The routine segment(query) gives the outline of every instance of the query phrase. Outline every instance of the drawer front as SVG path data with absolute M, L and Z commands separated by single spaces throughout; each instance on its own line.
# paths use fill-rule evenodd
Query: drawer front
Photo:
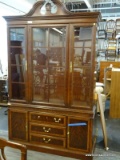
M 39 135 L 31 134 L 30 137 L 30 142 L 38 145 L 45 145 L 49 146 L 50 144 L 50 146 L 61 147 L 65 148 L 66 146 L 66 139 L 64 138 L 58 138 L 50 136 L 43 135 Z
M 39 125 L 34 123 L 30 123 L 29 127 L 30 131 L 30 133 L 39 133 L 49 135 L 56 136 L 60 136 L 65 137 L 66 135 L 66 128 L 62 127 L 53 126 L 49 125 L 50 126 L 46 125 Z
M 65 126 L 66 124 L 66 117 L 65 116 L 57 115 L 50 114 L 40 113 L 31 112 L 30 115 L 30 121 L 35 122 L 40 122 L 50 124 L 55 124 L 53 125 L 57 124 L 55 125 L 61 125 Z

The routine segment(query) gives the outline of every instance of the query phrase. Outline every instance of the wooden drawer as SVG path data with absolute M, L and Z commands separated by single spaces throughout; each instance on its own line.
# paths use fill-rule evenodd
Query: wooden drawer
M 49 124 L 60 125 L 65 126 L 66 124 L 66 117 L 65 116 L 57 115 L 42 113 L 34 112 L 30 112 L 30 118 L 29 116 L 30 121 L 35 122 L 41 122 L 42 124 L 45 123 Z
M 30 123 L 29 125 L 30 133 L 38 133 L 54 136 L 58 136 L 65 137 L 66 135 L 66 128 L 62 127 L 60 127 L 49 125 L 43 125 L 39 124 L 41 125 L 34 123 Z
M 61 147 L 65 148 L 66 146 L 66 139 L 64 138 L 59 138 L 50 136 L 42 135 L 30 134 L 30 142 L 38 145 L 45 145 L 50 146 L 48 145 L 52 146 Z

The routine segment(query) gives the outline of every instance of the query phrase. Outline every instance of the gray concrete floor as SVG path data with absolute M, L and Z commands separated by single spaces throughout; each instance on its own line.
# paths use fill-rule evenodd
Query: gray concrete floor
M 27 160 L 77 160 L 77 159 L 65 157 L 55 155 L 43 153 L 39 152 L 33 151 L 28 150 L 27 153 Z M 93 156 L 93 160 L 120 160 L 120 153 L 116 152 L 109 151 L 111 150 L 105 151 L 106 150 L 96 148 L 94 153 Z M 7 156 L 7 160 L 20 160 L 20 152 L 16 149 L 6 148 L 6 151 L 5 152 Z

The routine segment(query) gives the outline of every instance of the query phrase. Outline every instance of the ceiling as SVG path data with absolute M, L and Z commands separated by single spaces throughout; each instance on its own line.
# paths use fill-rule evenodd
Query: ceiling
M 69 10 L 72 12 L 86 12 L 100 11 L 103 19 L 115 19 L 120 18 L 120 0 L 59 0 L 64 3 L 68 9 Z M 17 15 L 20 14 L 24 14 L 28 12 L 32 7 L 35 2 L 40 1 L 38 0 L 0 0 L 0 10 L 3 9 L 4 9 L 4 15 L 9 15 L 7 14 L 13 13 Z M 6 9 L 7 11 L 7 12 L 5 11 Z

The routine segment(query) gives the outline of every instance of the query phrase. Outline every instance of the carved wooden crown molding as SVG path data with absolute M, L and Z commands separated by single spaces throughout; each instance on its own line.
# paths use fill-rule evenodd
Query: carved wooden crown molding
M 44 16 L 59 15 L 65 15 L 72 14 L 71 12 L 67 10 L 65 5 L 61 2 L 58 0 L 41 0 L 37 2 L 36 2 L 33 7 L 26 15 L 27 16 Z

